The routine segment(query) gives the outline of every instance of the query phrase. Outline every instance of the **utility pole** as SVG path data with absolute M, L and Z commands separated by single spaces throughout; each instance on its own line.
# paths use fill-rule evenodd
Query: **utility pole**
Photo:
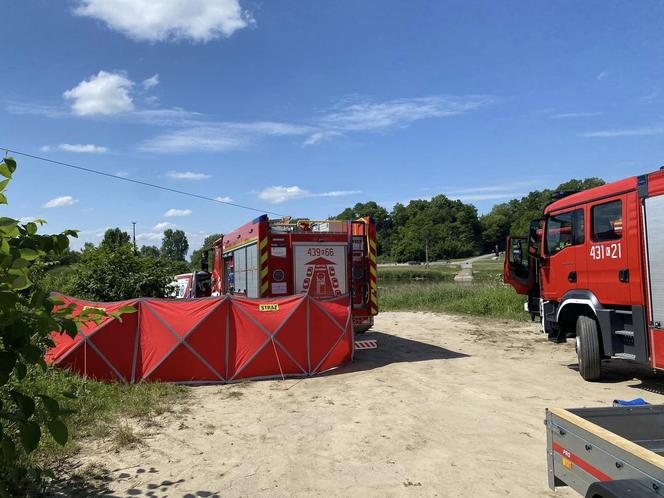
M 429 269 L 429 262 L 428 243 L 428 239 L 429 238 L 425 239 L 425 268 Z
M 134 221 L 132 222 L 133 228 L 133 245 L 134 253 L 136 253 L 136 222 Z

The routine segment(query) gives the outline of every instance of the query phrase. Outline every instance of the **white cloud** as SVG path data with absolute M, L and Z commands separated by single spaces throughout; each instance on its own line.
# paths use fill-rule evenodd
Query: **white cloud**
M 140 123 L 158 126 L 194 127 L 203 125 L 202 113 L 185 110 L 179 107 L 167 108 L 135 108 L 133 96 L 131 91 L 127 91 L 127 95 L 130 101 L 133 111 L 119 112 L 112 115 L 116 119 L 134 123 Z M 74 115 L 84 115 L 76 112 L 72 113 L 72 109 L 63 105 L 59 106 L 45 105 L 34 103 L 12 102 L 5 102 L 5 108 L 10 114 L 21 115 L 33 115 L 57 119 L 70 118 Z M 155 96 L 154 102 L 149 97 L 142 99 L 146 104 L 154 106 L 158 101 Z M 109 114 L 97 113 L 87 113 L 86 117 L 93 115 L 105 117 Z M 131 89 L 135 88 L 135 84 L 128 79 L 131 83 Z
M 115 176 L 123 178 L 129 177 L 131 175 L 126 171 L 120 170 L 122 171 L 117 171 L 115 174 Z
M 181 180 L 191 180 L 198 181 L 208 179 L 212 177 L 212 175 L 202 173 L 188 172 L 190 171 L 182 172 L 171 171 L 166 174 L 169 178 Z
M 259 193 L 258 197 L 263 200 L 273 203 L 281 203 L 290 200 L 310 196 L 310 192 L 304 190 L 297 186 L 273 186 L 266 188 Z
M 597 74 L 596 78 L 598 81 L 603 79 L 607 77 L 609 74 L 609 72 L 605 71 L 601 71 L 601 72 Z
M 164 214 L 165 217 L 182 217 L 189 216 L 192 214 L 192 210 L 188 209 L 175 209 L 174 208 L 167 210 Z
M 443 189 L 439 188 L 434 190 L 442 190 L 447 193 L 444 195 L 469 194 L 477 194 L 512 191 L 517 188 L 534 187 L 542 182 L 536 180 L 526 181 L 520 181 L 516 180 L 511 182 L 502 184 L 496 184 L 484 186 L 478 186 L 466 188 Z
M 43 152 L 50 152 L 51 150 L 51 146 L 47 145 L 44 145 L 40 147 L 40 151 Z
M 341 133 L 333 130 L 329 130 L 327 131 L 319 131 L 312 134 L 303 142 L 303 146 L 307 146 L 314 145 L 330 140 L 341 135 Z
M 225 203 L 231 203 L 235 201 L 230 197 L 228 196 L 219 196 L 214 198 L 216 199 L 214 200 Z
M 652 92 L 639 98 L 638 101 L 642 103 L 651 103 L 658 99 L 660 92 L 656 90 Z
M 647 136 L 664 134 L 664 126 L 654 126 L 652 127 L 634 128 L 622 129 L 604 130 L 582 134 L 582 136 L 589 137 L 609 138 L 614 137 L 637 136 Z
M 260 138 L 278 136 L 299 136 L 307 133 L 312 129 L 307 126 L 265 121 L 241 123 L 226 122 L 203 124 L 198 124 L 191 127 L 168 132 L 149 139 L 141 144 L 140 149 L 145 151 L 159 153 L 194 151 L 224 151 L 236 149 L 248 146 Z
M 80 0 L 78 7 L 74 9 L 74 14 L 93 18 L 103 21 L 108 27 L 136 40 L 156 42 L 188 39 L 197 42 L 207 42 L 221 36 L 230 37 L 235 31 L 245 28 L 254 22 L 250 14 L 242 9 L 238 0 L 104 0 Z
M 178 130 L 162 134 L 147 140 L 142 143 L 139 148 L 144 151 L 158 153 L 180 152 L 200 150 L 207 151 L 223 151 L 235 149 L 246 145 L 246 141 L 242 137 L 223 134 L 217 129 L 213 127 L 197 126 L 197 127 Z
M 153 228 L 154 231 L 163 231 L 169 228 L 175 228 L 176 226 L 175 224 L 168 222 L 161 222 L 156 224 Z
M 151 242 L 158 241 L 162 240 L 163 236 L 163 233 L 159 232 L 141 232 L 136 235 L 136 240 L 139 241 L 149 241 Z
M 134 107 L 133 101 L 129 93 L 134 83 L 122 73 L 111 73 L 101 70 L 98 74 L 81 82 L 75 87 L 62 93 L 64 97 L 73 101 L 72 108 L 73 113 L 81 116 L 96 115 L 110 115 L 133 111 Z
M 68 117 L 70 114 L 68 110 L 63 107 L 59 107 L 51 105 L 46 105 L 38 103 L 29 103 L 10 101 L 6 101 L 6 109 L 9 113 L 17 115 L 34 115 L 52 118 L 59 118 Z
M 64 143 L 58 145 L 58 148 L 65 151 L 77 153 L 90 153 L 99 154 L 103 153 L 108 152 L 108 148 L 103 146 L 99 146 L 92 144 L 70 144 Z
M 317 197 L 339 197 L 361 193 L 361 191 L 334 191 L 318 193 L 314 193 L 296 186 L 273 186 L 263 189 L 258 195 L 259 199 L 272 203 L 277 204 L 295 199 Z
M 500 184 L 458 188 L 436 189 L 434 190 L 442 190 L 443 194 L 451 199 L 460 200 L 464 202 L 493 200 L 510 199 L 520 197 L 524 195 L 524 191 L 528 191 L 542 182 L 535 180 L 522 181 L 516 180 L 515 181 L 507 182 Z
M 339 197 L 358 194 L 363 193 L 359 190 L 343 190 L 339 191 L 332 191 L 320 193 L 314 193 L 310 195 L 313 197 Z
M 482 95 L 471 95 L 469 96 L 431 96 L 415 98 L 405 98 L 382 102 L 361 101 L 357 102 L 343 103 L 333 111 L 323 116 L 320 120 L 321 125 L 333 129 L 351 131 L 362 131 L 403 126 L 422 119 L 447 117 L 462 114 L 494 103 L 498 100 L 493 97 Z
M 148 90 L 153 88 L 159 84 L 159 74 L 154 74 L 153 76 L 142 81 L 142 85 L 145 90 Z
M 70 206 L 76 204 L 78 200 L 69 195 L 53 198 L 47 202 L 42 206 L 45 208 L 54 208 L 59 207 Z
M 587 117 L 591 117 L 600 116 L 604 114 L 603 112 L 569 112 L 567 113 L 562 113 L 554 114 L 550 116 L 553 119 L 582 118 Z
M 429 118 L 440 118 L 462 114 L 498 102 L 496 98 L 489 96 L 434 96 L 398 99 L 383 102 L 351 101 L 346 100 L 332 110 L 309 119 L 310 125 L 297 123 L 266 121 L 240 122 L 212 122 L 208 123 L 194 119 L 181 119 L 181 128 L 158 135 L 143 142 L 139 148 L 144 151 L 156 153 L 167 153 L 193 151 L 226 151 L 246 147 L 261 139 L 272 137 L 288 137 L 307 136 L 302 146 L 311 146 L 342 135 L 349 132 L 376 131 L 384 129 L 404 127 L 416 121 Z

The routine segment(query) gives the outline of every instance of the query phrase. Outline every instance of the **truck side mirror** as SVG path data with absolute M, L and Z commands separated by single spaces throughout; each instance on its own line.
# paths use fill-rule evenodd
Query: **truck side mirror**
M 203 251 L 201 254 L 201 271 L 208 272 L 209 270 L 208 251 Z

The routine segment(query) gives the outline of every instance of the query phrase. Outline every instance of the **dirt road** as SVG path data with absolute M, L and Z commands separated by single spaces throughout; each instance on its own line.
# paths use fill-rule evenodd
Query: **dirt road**
M 545 448 L 544 407 L 608 406 L 614 398 L 642 397 L 651 402 L 664 403 L 664 385 L 644 370 L 637 371 L 619 363 L 608 365 L 609 379 L 602 383 L 585 383 L 574 369 L 575 359 L 573 344 L 555 345 L 547 342 L 530 323 L 498 322 L 427 313 L 382 313 L 373 332 L 365 335 L 379 340 L 379 350 L 359 351 L 355 363 L 325 376 L 301 380 L 255 382 L 236 385 L 193 388 L 187 405 L 138 428 L 143 442 L 129 450 L 112 450 L 110 442 L 99 442 L 85 449 L 81 462 L 102 464 L 110 471 L 113 480 L 107 484 L 115 496 L 361 496 L 575 496 L 565 488 L 554 494 L 547 489 Z

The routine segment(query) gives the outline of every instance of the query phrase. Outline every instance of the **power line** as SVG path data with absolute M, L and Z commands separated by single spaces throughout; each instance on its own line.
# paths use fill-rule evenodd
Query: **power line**
M 8 148 L 0 147 L 1 149 L 14 154 L 78 170 L 136 184 L 191 197 L 249 210 L 261 213 L 271 214 L 276 216 L 283 217 L 287 215 L 275 212 L 263 210 L 249 206 L 226 201 L 181 190 L 143 181 L 112 174 L 101 171 L 56 160 L 23 152 Z

